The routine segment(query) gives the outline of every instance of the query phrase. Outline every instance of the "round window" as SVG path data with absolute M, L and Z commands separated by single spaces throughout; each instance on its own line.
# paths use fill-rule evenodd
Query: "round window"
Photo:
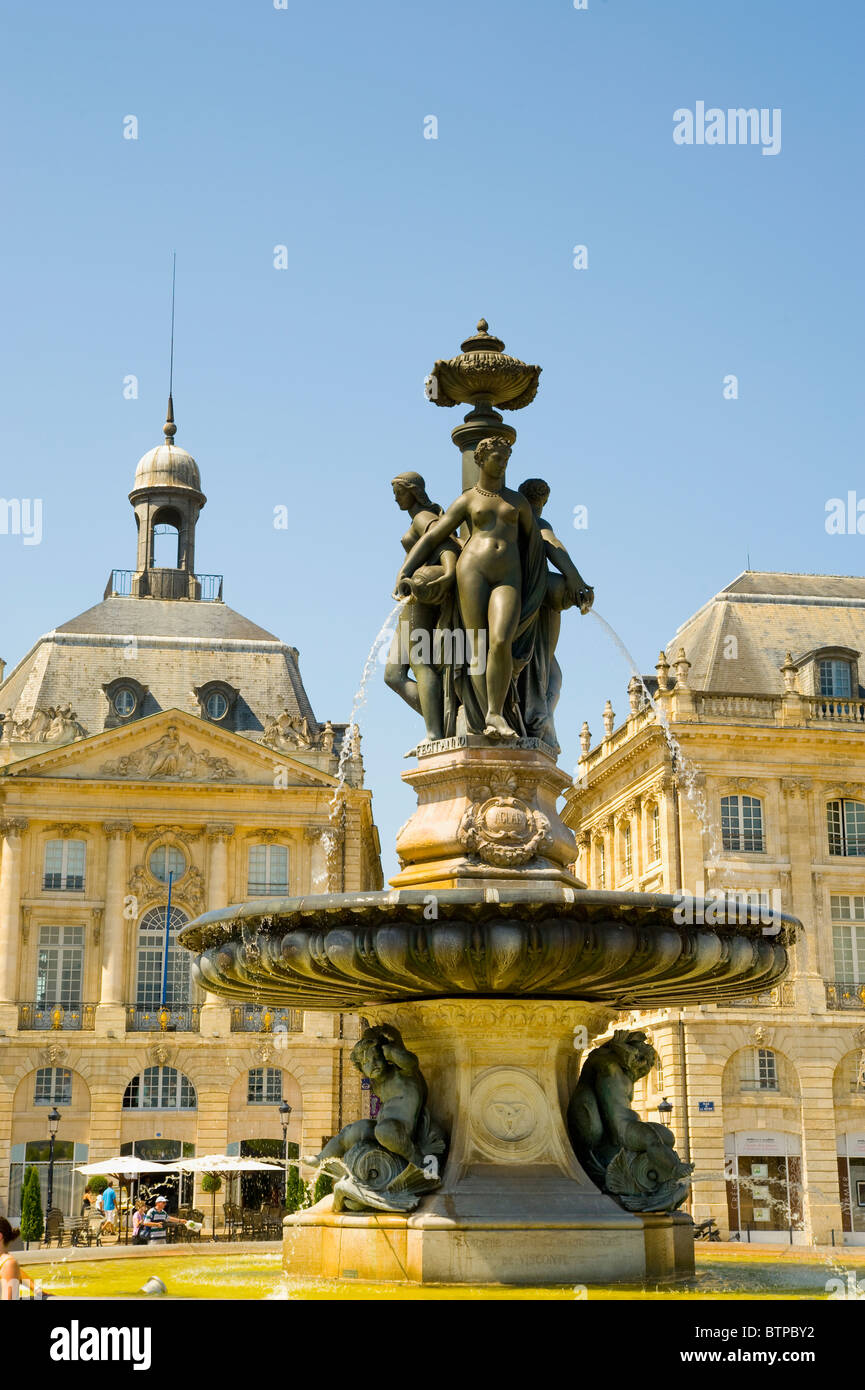
M 149 862 L 150 871 L 157 880 L 167 883 L 170 874 L 175 882 L 181 878 L 186 870 L 186 858 L 182 851 L 172 846 L 160 846 L 151 854 Z
M 115 694 L 113 698 L 113 705 L 117 714 L 122 717 L 127 717 L 131 715 L 135 709 L 137 702 L 136 696 L 132 689 L 125 687 L 121 687 Z
M 208 716 L 211 720 L 221 720 L 225 715 L 228 709 L 228 702 L 225 696 L 220 692 L 214 690 L 207 698 L 205 704 L 205 709 Z

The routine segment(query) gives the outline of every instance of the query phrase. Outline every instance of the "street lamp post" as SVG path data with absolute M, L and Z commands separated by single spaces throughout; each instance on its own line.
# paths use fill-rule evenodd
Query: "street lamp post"
M 283 1134 L 284 1164 L 284 1201 L 287 1207 L 288 1201 L 288 1131 L 292 1107 L 283 1099 L 278 1107 Z
M 47 1199 L 47 1212 L 51 1211 L 53 1204 L 55 1145 L 56 1136 L 61 1116 L 56 1106 L 53 1106 L 48 1115 L 50 1142 Z
M 669 1101 L 665 1095 L 658 1105 L 657 1110 L 660 1122 L 668 1126 L 673 1109 L 673 1105 Z

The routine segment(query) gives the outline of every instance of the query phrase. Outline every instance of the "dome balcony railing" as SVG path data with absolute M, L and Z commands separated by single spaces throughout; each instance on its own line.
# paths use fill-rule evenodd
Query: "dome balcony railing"
M 113 569 L 110 574 L 103 594 L 104 599 L 115 597 L 130 597 L 133 592 L 133 580 L 138 571 L 119 569 Z M 194 578 L 200 586 L 200 602 L 223 602 L 223 574 L 195 574 Z

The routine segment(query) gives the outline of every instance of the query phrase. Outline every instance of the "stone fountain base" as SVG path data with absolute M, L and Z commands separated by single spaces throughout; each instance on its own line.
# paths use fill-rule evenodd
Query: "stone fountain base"
M 451 1136 L 441 1187 L 409 1215 L 332 1212 L 332 1197 L 285 1219 L 285 1269 L 291 1277 L 333 1278 L 377 1282 L 545 1284 L 635 1283 L 680 1279 L 694 1272 L 693 1228 L 689 1215 L 630 1214 L 594 1186 L 575 1159 L 564 1118 L 582 1054 L 615 1013 L 601 1005 L 570 1001 L 446 999 L 366 1008 L 370 1021 L 393 1024 L 420 1059 L 434 1117 Z
M 403 773 L 401 778 L 417 791 L 418 808 L 401 829 L 395 842 L 401 870 L 390 881 L 395 888 L 427 890 L 538 883 L 585 887 L 570 871 L 576 853 L 573 837 L 560 820 L 556 800 L 571 783 L 571 777 L 556 766 L 553 750 L 536 738 L 494 745 L 480 736 L 466 735 L 419 746 L 417 767 Z

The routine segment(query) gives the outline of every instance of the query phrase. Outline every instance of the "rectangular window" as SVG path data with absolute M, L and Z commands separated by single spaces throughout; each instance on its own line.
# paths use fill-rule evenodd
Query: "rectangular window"
M 776 1054 L 772 1051 L 767 1049 L 755 1049 L 747 1055 L 746 1069 L 743 1075 L 741 1085 L 742 1089 L 748 1091 L 779 1091 Z
M 849 698 L 852 694 L 851 666 L 849 662 L 843 660 L 823 659 L 819 663 L 820 694 L 825 697 Z
M 865 983 L 865 896 L 832 894 L 830 898 L 831 908 L 835 978 L 836 982 L 845 985 L 859 985 Z
M 626 824 L 623 829 L 623 869 L 625 877 L 630 877 L 633 871 L 632 852 L 632 834 L 630 825 Z
M 652 807 L 651 818 L 651 842 L 652 858 L 653 862 L 659 860 L 661 856 L 660 808 L 656 805 Z
M 248 893 L 252 895 L 274 895 L 289 892 L 288 849 L 285 845 L 271 844 L 250 845 L 248 863 Z
M 84 934 L 83 927 L 44 926 L 40 930 L 37 964 L 36 1003 L 39 1009 L 59 1005 L 66 1009 L 80 1008 L 82 993 Z
M 865 856 L 865 803 L 848 800 L 832 800 L 827 805 L 827 826 L 830 855 L 845 856 Z
M 248 1104 L 271 1104 L 278 1105 L 283 1099 L 282 1083 L 282 1071 L 276 1068 L 261 1068 L 250 1069 L 248 1076 Z
M 735 852 L 763 852 L 764 844 L 761 801 L 753 796 L 736 796 L 721 797 L 721 818 L 722 840 L 724 850 Z
M 776 1065 L 776 1058 L 774 1052 L 764 1049 L 757 1049 L 757 1077 L 759 1088 L 763 1090 L 778 1090 L 778 1081 Z
M 85 842 L 76 840 L 50 840 L 45 846 L 43 889 L 49 891 L 83 891 L 85 880 L 85 865 L 86 847 Z
M 36 1075 L 34 1098 L 34 1105 L 71 1105 L 72 1073 L 67 1068 L 38 1068 Z

